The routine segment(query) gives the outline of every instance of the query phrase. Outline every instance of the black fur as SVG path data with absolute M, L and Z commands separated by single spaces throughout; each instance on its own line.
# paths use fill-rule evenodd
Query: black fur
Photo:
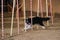
M 34 24 L 38 24 L 42 26 L 44 26 L 43 22 L 46 21 L 47 21 L 51 18 L 47 17 L 44 18 L 40 17 L 34 17 L 33 16 L 32 21 L 33 26 Z M 27 18 L 29 19 L 26 19 L 26 23 L 29 24 L 31 24 L 31 18 Z

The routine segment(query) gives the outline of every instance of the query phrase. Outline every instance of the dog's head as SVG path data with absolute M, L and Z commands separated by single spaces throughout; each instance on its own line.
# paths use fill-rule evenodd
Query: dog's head
M 29 19 L 26 19 L 26 23 L 29 24 L 30 24 Z

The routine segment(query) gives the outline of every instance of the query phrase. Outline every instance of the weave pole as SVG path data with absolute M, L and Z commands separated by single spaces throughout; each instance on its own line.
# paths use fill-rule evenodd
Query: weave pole
M 14 13 L 15 1 L 16 0 L 13 0 L 13 4 L 12 13 L 11 25 L 11 29 L 10 36 L 12 36 L 13 29 L 13 25 Z
M 30 0 L 30 7 L 31 19 L 31 25 L 33 31 L 32 22 L 32 0 Z
M 42 0 L 40 0 L 40 5 L 41 17 L 43 17 L 43 13 L 42 4 Z
M 24 7 L 23 5 L 24 13 L 24 24 L 25 28 L 26 28 L 25 24 L 26 20 L 25 21 L 26 17 L 26 13 L 25 10 L 26 12 L 25 7 L 25 0 L 23 0 Z M 26 33 L 26 29 L 25 30 Z
M 17 1 L 17 21 L 18 31 L 18 35 L 19 33 L 19 13 L 18 4 L 18 0 Z
M 3 19 L 3 0 L 1 0 L 1 11 L 2 23 L 2 39 L 4 39 L 4 30 Z
M 38 0 L 37 9 L 37 16 L 39 16 L 39 0 Z
M 38 0 L 37 5 L 37 17 L 39 17 L 39 0 Z M 38 30 L 38 25 L 37 28 Z
M 48 18 L 48 0 L 46 0 L 46 15 Z M 47 26 L 49 26 L 49 21 L 47 21 Z
M 50 10 L 51 16 L 52 26 L 53 24 L 53 18 L 52 7 L 52 0 L 49 0 L 50 4 Z

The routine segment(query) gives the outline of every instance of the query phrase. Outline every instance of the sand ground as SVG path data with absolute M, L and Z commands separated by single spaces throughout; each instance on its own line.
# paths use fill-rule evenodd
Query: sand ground
M 32 31 L 20 34 L 20 35 L 15 36 L 5 39 L 6 40 L 60 40 L 60 30 L 39 30 L 37 31 Z

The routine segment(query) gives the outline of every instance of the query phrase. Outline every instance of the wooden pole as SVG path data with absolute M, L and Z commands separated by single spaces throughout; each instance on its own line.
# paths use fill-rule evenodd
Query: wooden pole
M 39 0 L 38 0 L 37 4 L 38 2 L 37 7 L 37 15 L 39 18 Z M 38 30 L 38 25 L 37 28 Z
M 2 16 L 1 14 L 2 20 L 2 39 L 4 39 L 4 29 L 3 18 L 3 0 L 1 0 L 1 12 Z
M 48 0 L 46 0 L 46 15 L 48 18 Z M 47 26 L 49 26 L 49 21 L 47 21 Z
M 15 1 L 16 0 L 13 0 L 13 4 L 12 13 L 11 25 L 11 29 L 10 36 L 12 36 L 13 29 L 13 25 L 14 13 Z
M 38 0 L 37 9 L 37 16 L 39 16 L 39 0 Z
M 30 0 L 30 6 L 31 18 L 31 25 L 33 31 L 32 22 L 32 0 Z
M 42 0 L 40 0 L 40 5 L 41 17 L 43 17 L 43 13 L 42 4 Z
M 25 19 L 26 19 L 26 12 L 25 12 L 26 9 L 25 9 L 25 0 L 23 0 L 23 4 L 24 4 L 23 9 L 24 10 L 24 26 L 25 26 L 25 22 L 27 21 Z M 26 32 L 26 29 L 25 29 L 25 32 Z M 25 27 L 25 28 L 27 28 Z
M 52 7 L 52 0 L 49 0 L 50 4 L 50 10 L 51 16 L 52 26 L 53 24 L 53 18 Z
M 17 16 L 17 21 L 18 31 L 18 35 L 19 33 L 19 13 L 18 4 L 18 0 L 17 1 L 17 14 L 16 12 Z

